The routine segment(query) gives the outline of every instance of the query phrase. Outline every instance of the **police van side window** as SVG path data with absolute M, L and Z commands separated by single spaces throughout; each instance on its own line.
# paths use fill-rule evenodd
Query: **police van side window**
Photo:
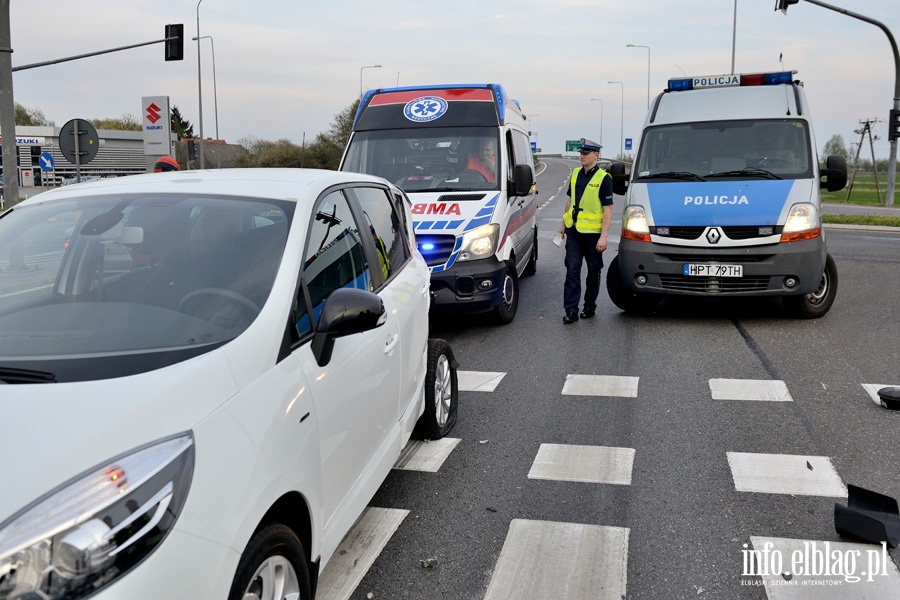
M 294 320 L 297 334 L 301 337 L 313 330 L 327 298 L 334 290 L 341 288 L 355 288 L 373 291 L 373 281 L 363 244 L 362 231 L 368 232 L 368 226 L 361 228 L 354 218 L 344 191 L 335 191 L 324 197 L 314 211 L 306 248 L 296 313 Z
M 403 226 L 386 190 L 373 187 L 354 187 L 353 190 L 363 214 L 363 231 L 368 232 L 373 239 L 379 263 L 377 267 L 381 269 L 384 280 L 387 280 L 402 269 L 409 259 L 409 250 L 404 241 L 402 232 Z

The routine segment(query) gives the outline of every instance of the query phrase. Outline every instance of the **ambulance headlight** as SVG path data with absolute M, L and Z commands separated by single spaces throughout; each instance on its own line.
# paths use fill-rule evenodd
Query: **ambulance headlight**
M 781 239 L 782 242 L 800 241 L 817 237 L 821 234 L 821 226 L 818 209 L 812 204 L 806 203 L 792 205 L 785 223 Z
M 627 206 L 623 218 L 623 238 L 632 240 L 650 242 L 650 232 L 649 227 L 643 207 L 635 205 Z
M 193 471 L 194 449 L 192 436 L 188 433 L 153 444 L 114 459 L 81 475 L 49 493 L 0 525 L 0 598 L 14 600 L 38 598 L 75 600 L 92 595 L 129 571 L 156 549 L 171 530 L 184 504 Z
M 462 235 L 462 244 L 457 261 L 463 261 L 474 260 L 486 258 L 491 256 L 496 252 L 499 235 L 499 224 L 487 224 L 479 227 Z

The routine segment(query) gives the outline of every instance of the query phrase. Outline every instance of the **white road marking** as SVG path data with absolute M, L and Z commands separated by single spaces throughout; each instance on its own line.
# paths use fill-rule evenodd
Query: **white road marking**
M 493 392 L 497 386 L 507 373 L 503 372 L 493 372 L 463 371 L 457 371 L 458 387 L 460 391 L 472 391 Z
M 625 528 L 569 523 L 515 519 L 511 523 L 484 600 L 537 599 L 572 600 L 619 600 L 626 597 L 628 540 L 630 530 Z
M 575 445 L 541 444 L 528 475 L 529 479 L 537 479 L 623 485 L 631 485 L 633 465 L 635 450 L 631 448 Z
M 794 401 L 784 381 L 778 380 L 723 379 L 709 379 L 709 386 L 713 399 L 724 400 L 771 401 L 787 402 Z
M 732 472 L 736 491 L 837 497 L 847 497 L 847 490 L 828 457 L 778 454 L 763 454 L 728 452 L 727 459 Z
M 882 406 L 881 400 L 878 395 L 879 390 L 885 387 L 900 387 L 900 385 L 896 384 L 888 384 L 884 385 L 880 384 L 861 384 L 875 404 Z
M 321 600 L 345 600 L 349 598 L 373 563 L 409 512 L 408 510 L 368 507 L 359 520 L 344 538 L 332 558 L 328 563 L 320 576 L 316 597 Z
M 394 465 L 394 469 L 415 471 L 434 472 L 438 471 L 448 456 L 461 440 L 457 438 L 443 438 L 438 440 L 426 441 L 415 440 L 409 442 Z
M 769 600 L 828 600 L 895 599 L 900 597 L 900 573 L 883 547 L 877 545 L 827 541 L 751 536 L 753 554 L 747 549 L 742 549 L 745 574 L 753 566 L 758 573 L 769 573 L 761 576 Z M 775 573 L 776 564 L 780 559 L 782 566 L 780 573 Z M 757 579 L 745 576 L 745 580 L 749 581 Z M 751 555 L 755 562 L 750 564 Z M 785 571 L 791 574 L 784 576 Z
M 605 396 L 612 397 L 637 397 L 639 377 L 568 374 L 562 391 L 563 395 Z

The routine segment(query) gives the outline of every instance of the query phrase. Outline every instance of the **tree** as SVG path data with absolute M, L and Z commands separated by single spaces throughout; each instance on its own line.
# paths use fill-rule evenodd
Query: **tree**
M 125 131 L 142 131 L 142 125 L 134 115 L 126 113 L 119 118 L 112 118 L 92 119 L 91 122 L 96 129 L 103 129 Z
M 178 136 L 178 139 L 193 138 L 193 125 L 182 116 L 177 106 L 173 105 L 171 113 L 171 124 L 172 132 Z
M 346 146 L 349 140 L 352 131 L 353 121 L 357 112 L 360 100 L 358 99 L 340 113 L 336 115 L 330 127 L 328 137 L 332 142 L 343 150 Z M 338 168 L 336 163 L 334 168 Z
M 41 110 L 37 109 L 29 109 L 16 102 L 15 105 L 15 124 L 25 126 L 53 126 L 56 124 L 47 119 Z
M 844 140 L 841 135 L 835 134 L 826 142 L 823 148 L 823 156 L 826 157 L 832 155 L 839 155 L 849 159 L 849 153 L 846 148 Z

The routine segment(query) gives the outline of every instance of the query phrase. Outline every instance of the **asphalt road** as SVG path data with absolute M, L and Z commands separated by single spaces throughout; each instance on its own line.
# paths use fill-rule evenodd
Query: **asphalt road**
M 739 491 L 736 477 L 762 475 L 756 486 L 792 480 L 772 466 L 753 462 L 742 472 L 739 459 L 766 454 L 787 455 L 806 464 L 800 476 L 836 475 L 838 488 L 850 482 L 900 499 L 900 415 L 875 405 L 863 384 L 900 385 L 900 325 L 898 319 L 900 233 L 828 228 L 826 240 L 840 272 L 839 295 L 830 313 L 820 320 L 787 319 L 778 300 L 727 302 L 667 302 L 651 317 L 626 316 L 610 303 L 603 286 L 596 318 L 562 325 L 563 251 L 550 243 L 559 224 L 566 196 L 559 195 L 575 162 L 552 158 L 538 179 L 540 252 L 537 275 L 521 280 L 519 312 L 511 325 L 500 327 L 479 318 L 432 320 L 432 335 L 450 341 L 463 371 L 492 373 L 501 378 L 493 391 L 461 391 L 459 421 L 451 436 L 460 440 L 436 473 L 394 470 L 374 498 L 370 506 L 409 511 L 350 597 L 361 599 L 484 599 L 494 577 L 516 560 L 501 554 L 517 520 L 594 527 L 603 532 L 625 533 L 625 549 L 608 541 L 599 554 L 589 554 L 588 546 L 568 548 L 537 536 L 530 556 L 520 557 L 510 582 L 557 560 L 563 569 L 587 563 L 588 579 L 611 573 L 589 597 L 672 598 L 767 598 L 760 577 L 743 576 L 747 550 L 765 538 L 845 542 L 834 530 L 833 506 L 847 501 L 831 492 L 789 493 Z M 550 445 L 619 449 L 632 457 L 630 482 L 600 483 L 530 478 L 537 456 Z M 770 585 L 770 598 L 857 598 L 898 598 L 893 575 L 868 585 L 846 582 L 831 590 Z M 722 400 L 712 398 L 717 380 L 783 382 L 791 401 Z M 562 394 L 570 375 L 622 377 L 637 384 L 635 395 Z M 564 598 L 573 591 L 551 573 L 544 585 L 556 590 L 522 597 Z M 613 234 L 605 261 L 616 255 L 622 198 L 617 198 Z M 892 553 L 892 573 L 897 576 L 898 553 Z M 871 588 L 880 581 L 889 588 Z

